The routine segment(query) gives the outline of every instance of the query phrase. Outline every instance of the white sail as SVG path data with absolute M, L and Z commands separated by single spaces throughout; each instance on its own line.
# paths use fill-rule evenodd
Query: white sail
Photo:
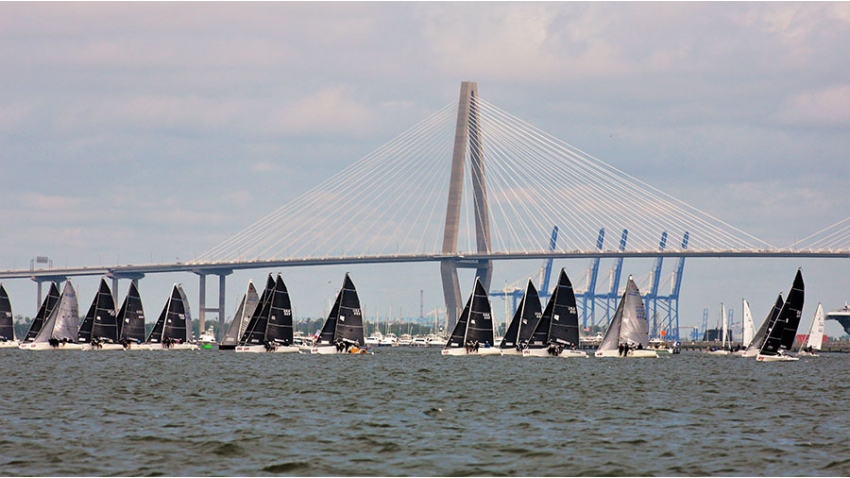
M 78 304 L 76 294 L 70 280 L 67 280 L 57 306 L 54 309 L 33 342 L 38 343 L 45 343 L 52 339 L 66 339 L 72 343 L 76 341 L 79 325 L 79 317 Z
M 726 344 L 728 324 L 727 311 L 726 313 L 725 304 L 721 303 L 721 345 L 721 349 L 726 349 Z
M 825 318 L 822 305 L 819 303 L 816 310 L 808 336 L 806 347 L 810 347 L 815 350 L 821 350 L 824 332 Z
M 743 303 L 743 332 L 742 336 L 743 346 L 745 348 L 750 345 L 752 341 L 755 334 L 754 322 L 750 308 L 748 303 L 744 298 Z
M 646 317 L 646 310 L 638 289 L 636 285 L 630 276 L 627 283 L 627 288 L 624 297 L 625 305 L 623 309 L 623 314 L 619 336 L 621 341 L 634 346 L 640 345 L 643 348 L 647 348 L 649 339 L 648 334 L 648 323 Z

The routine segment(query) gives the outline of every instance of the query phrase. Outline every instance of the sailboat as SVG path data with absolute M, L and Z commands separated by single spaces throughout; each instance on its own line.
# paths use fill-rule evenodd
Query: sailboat
M 780 312 L 768 325 L 766 337 L 755 360 L 763 362 L 776 361 L 796 361 L 800 358 L 788 355 L 787 351 L 791 350 L 802 314 L 805 291 L 801 270 L 798 268 L 794 281 Z
M 20 348 L 27 350 L 48 350 L 52 349 L 79 350 L 83 347 L 76 342 L 79 326 L 79 315 L 77 297 L 70 280 L 66 280 L 65 285 L 56 305 L 45 319 L 41 328 L 32 340 L 21 344 Z
M 242 299 L 232 320 L 219 345 L 219 350 L 234 350 L 238 344 L 240 339 L 244 334 L 248 326 L 252 316 L 260 301 L 257 291 L 252 281 L 249 281 L 247 290 Z
M 446 345 L 442 351 L 442 355 L 501 355 L 501 349 L 494 346 L 494 334 L 491 305 L 486 291 L 478 278 L 476 277 L 474 288 L 464 308 Z
M 798 351 L 797 356 L 818 356 L 817 352 L 821 350 L 823 340 L 825 321 L 825 317 L 822 305 L 820 302 L 818 305 L 809 330 L 807 339 L 805 344 L 801 346 L 800 350 Z
M 82 346 L 83 350 L 122 350 L 123 346 L 119 342 L 119 330 L 113 297 L 106 280 L 102 278 L 97 292 L 78 332 L 78 341 Z
M 576 301 L 572 285 L 563 267 L 560 272 L 559 281 L 552 293 L 546 308 L 537 324 L 527 347 L 523 352 L 524 357 L 535 356 L 572 357 L 587 358 L 587 353 L 575 349 L 579 343 L 579 331 Z
M 542 310 L 537 290 L 530 279 L 527 284 L 526 290 L 499 346 L 502 355 L 516 355 L 521 356 L 539 321 L 542 316 Z
M 191 343 L 191 316 L 187 298 L 180 284 L 174 284 L 171 294 L 144 345 L 151 350 L 198 350 L 197 344 Z
M 728 324 L 728 318 L 726 309 L 724 304 L 722 303 L 720 304 L 721 312 L 721 348 L 713 348 L 707 351 L 708 354 L 715 355 L 720 355 L 725 356 L 730 354 L 729 350 L 727 350 Z
M 21 343 L 22 344 L 33 342 L 45 323 L 45 320 L 49 317 L 59 301 L 60 295 L 56 282 L 51 282 L 47 295 L 43 300 L 37 313 L 30 324 L 30 326 Z
M 365 335 L 359 298 L 355 287 L 347 272 L 342 287 L 338 293 L 333 306 L 311 350 L 311 354 L 325 354 L 348 353 L 358 354 L 365 353 Z
M 631 275 L 629 276 L 623 296 L 603 338 L 595 354 L 596 357 L 622 357 L 645 358 L 658 358 L 656 351 L 647 349 L 648 341 L 648 326 L 645 309 L 640 293 Z
M 777 297 L 776 301 L 769 311 L 765 319 L 759 328 L 755 333 L 749 344 L 743 351 L 734 353 L 732 355 L 743 357 L 756 357 L 765 341 L 770 323 L 777 317 L 784 304 L 784 300 L 781 293 Z
M 142 348 L 141 345 L 145 340 L 145 316 L 142 301 L 135 282 L 131 282 L 127 294 L 117 315 L 116 320 L 119 331 L 119 343 L 126 349 L 132 350 Z M 142 347 L 146 349 L 149 347 Z
M 294 333 L 291 302 L 288 291 L 279 273 L 273 286 L 264 303 L 260 314 L 253 317 L 237 347 L 235 352 L 263 352 L 286 353 L 299 353 L 298 347 L 293 344 Z
M 2 284 L 0 284 L 0 348 L 18 348 L 19 344 L 15 338 L 13 318 L 11 304 L 7 292 Z

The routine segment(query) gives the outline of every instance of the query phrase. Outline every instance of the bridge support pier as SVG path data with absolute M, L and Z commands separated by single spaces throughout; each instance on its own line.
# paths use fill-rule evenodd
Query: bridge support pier
M 226 276 L 232 273 L 231 268 L 211 271 L 206 270 L 204 271 L 197 270 L 191 271 L 199 276 L 199 307 L 198 311 L 199 327 L 199 335 L 204 333 L 206 329 L 205 325 L 205 320 L 206 312 L 216 312 L 218 316 L 219 327 L 216 335 L 219 342 L 223 337 L 225 324 L 226 296 Z M 219 287 L 218 308 L 206 307 L 206 276 L 210 274 L 218 275 L 219 279 Z

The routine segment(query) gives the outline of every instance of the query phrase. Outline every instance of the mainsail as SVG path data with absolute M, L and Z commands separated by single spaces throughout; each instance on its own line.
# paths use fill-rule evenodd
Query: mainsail
M 544 347 L 553 344 L 578 346 L 579 340 L 578 317 L 575 297 L 571 283 L 563 267 L 560 274 L 558 283 L 553 291 L 548 304 L 530 340 L 530 346 Z
M 454 328 L 446 344 L 445 348 L 458 347 L 464 347 L 465 343 L 466 331 L 469 318 L 471 305 L 473 296 L 470 296 L 466 303 L 462 312 L 458 319 Z
M 131 282 L 128 292 L 117 316 L 117 322 L 119 329 L 119 336 L 120 340 L 139 343 L 145 340 L 145 317 L 141 298 L 135 283 Z
M 46 319 L 50 316 L 53 310 L 59 302 L 60 293 L 55 282 L 51 282 L 47 295 L 43 301 L 35 317 L 32 321 L 29 329 L 22 342 L 33 342 L 43 327 Z
M 476 278 L 474 289 L 465 307 L 445 348 L 465 346 L 469 343 L 477 343 L 482 346 L 489 344 L 494 344 L 494 334 L 491 307 L 487 293 L 478 278 Z
M 260 300 L 259 296 L 252 282 L 249 281 L 248 288 L 241 301 L 230 325 L 220 343 L 219 347 L 233 348 L 238 344 L 240 339 L 249 325 L 250 319 Z
M 286 345 L 292 345 L 293 341 L 294 333 L 292 311 L 291 303 L 287 288 L 280 275 L 278 273 L 274 290 L 272 295 L 266 331 L 266 341 Z M 358 301 L 357 309 L 359 313 L 359 301 Z M 360 343 L 365 346 L 365 340 Z M 362 321 L 360 329 L 362 335 Z
M 276 282 L 272 274 L 268 274 L 266 286 L 263 292 L 262 296 L 254 310 L 250 320 L 239 342 L 240 345 L 259 345 L 264 343 L 269 314 L 271 309 L 271 300 L 276 286 Z
M 156 343 L 160 343 L 167 339 L 175 340 L 188 343 L 191 337 L 190 329 L 192 322 L 188 302 L 180 284 L 174 284 L 172 292 L 146 342 Z
M 48 342 L 52 339 L 62 340 L 75 343 L 79 327 L 79 315 L 77 297 L 70 280 L 66 280 L 63 290 L 56 307 L 54 307 L 50 314 L 44 322 L 44 325 L 32 341 L 37 343 L 44 342 Z
M 754 324 L 751 311 L 748 302 L 743 298 L 743 328 L 742 339 L 743 347 L 747 347 L 752 341 L 755 334 Z
M 99 339 L 106 339 L 113 342 L 117 342 L 119 338 L 119 334 L 114 305 L 114 299 L 105 279 L 101 278 L 98 291 L 93 300 L 89 310 L 84 319 L 78 333 L 78 342 L 87 343 L 91 342 L 92 338 Z
M 331 341 L 339 339 L 350 343 L 354 343 L 360 346 L 365 346 L 365 337 L 359 298 L 355 287 L 348 274 L 346 273 L 343 286 L 338 295 L 334 308 L 336 315 L 334 319 L 335 325 L 335 330 Z M 323 339 L 325 334 L 323 328 Z
M 819 303 L 812 321 L 805 346 L 807 348 L 811 347 L 814 350 L 821 350 L 824 334 L 825 318 L 822 305 Z
M 13 317 L 10 299 L 9 298 L 7 292 L 2 284 L 0 284 L 0 340 L 15 340 Z
M 761 355 L 779 355 L 782 350 L 790 350 L 793 345 L 793 343 L 802 313 L 802 309 L 804 304 L 804 285 L 800 269 L 798 270 L 791 289 L 780 311 L 768 326 L 767 336 L 760 350 Z
M 528 342 L 542 316 L 540 302 L 538 293 L 531 280 L 529 280 L 524 295 L 510 324 L 507 329 L 504 337 L 499 346 L 501 348 L 512 348 Z

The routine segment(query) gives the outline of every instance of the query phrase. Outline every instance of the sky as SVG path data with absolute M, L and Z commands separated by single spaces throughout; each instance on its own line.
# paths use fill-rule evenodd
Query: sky
M 28 268 L 34 256 L 50 256 L 55 267 L 185 261 L 199 255 L 364 156 L 452 101 L 457 100 L 460 81 L 477 81 L 482 98 L 627 173 L 779 248 L 850 216 L 846 187 L 850 171 L 850 3 L 508 3 L 122 3 L 0 3 L 0 270 Z M 819 301 L 830 311 L 850 300 L 850 283 L 845 259 L 696 259 L 687 261 L 679 311 L 682 325 L 699 325 L 705 307 L 715 323 L 721 301 L 740 312 L 740 299 L 748 298 L 758 323 L 780 292 L 786 293 L 799 266 L 808 284 L 803 330 Z M 438 266 L 434 265 L 327 267 L 283 270 L 298 315 L 323 316 L 347 269 L 360 289 L 367 316 L 419 315 L 421 290 L 424 312 L 443 306 Z M 197 311 L 198 276 L 185 273 L 147 276 L 140 286 L 148 317 L 158 314 L 173 282 L 182 282 Z M 35 314 L 35 284 L 27 280 L 6 281 L 15 314 Z M 227 278 L 228 317 L 250 278 L 260 286 L 268 270 L 237 272 Z M 538 271 L 538 261 L 496 267 L 495 286 Z M 98 278 L 78 278 L 82 309 L 86 309 Z M 588 260 L 556 261 L 572 276 L 583 275 Z M 623 274 L 646 275 L 650 262 L 627 261 Z M 207 283 L 209 305 L 217 303 L 217 280 Z M 468 295 L 473 279 L 461 274 L 463 293 Z M 839 336 L 841 328 L 829 322 L 826 332 Z

